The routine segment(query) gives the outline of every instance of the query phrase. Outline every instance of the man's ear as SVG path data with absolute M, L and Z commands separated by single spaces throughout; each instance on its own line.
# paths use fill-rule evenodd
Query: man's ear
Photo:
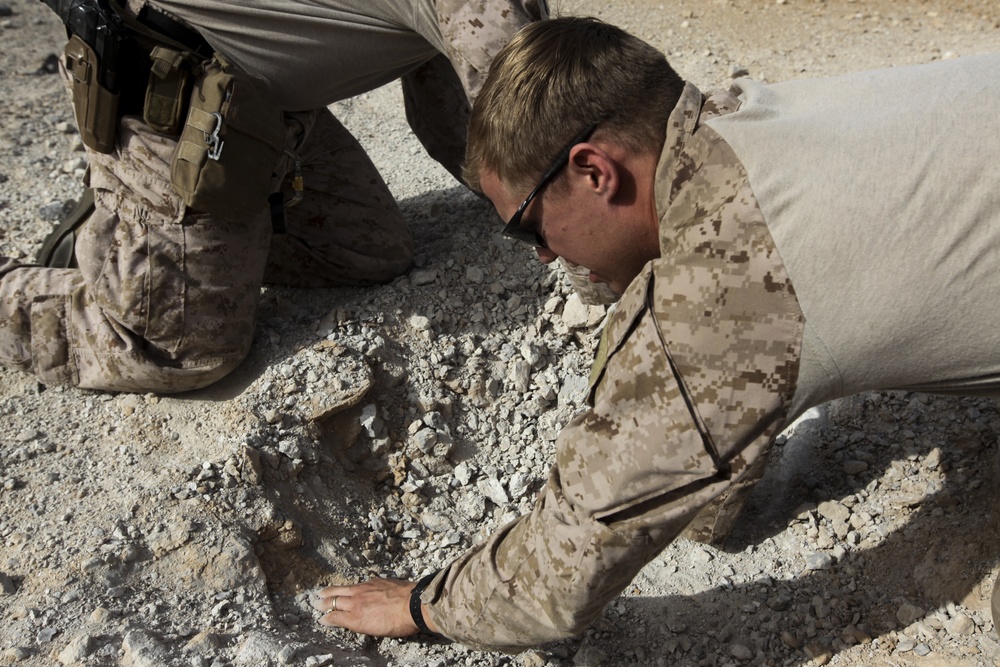
M 574 146 L 571 151 L 567 168 L 572 174 L 585 181 L 587 190 L 610 199 L 616 194 L 620 186 L 621 176 L 619 172 L 620 166 L 605 150 L 595 144 L 583 142 Z

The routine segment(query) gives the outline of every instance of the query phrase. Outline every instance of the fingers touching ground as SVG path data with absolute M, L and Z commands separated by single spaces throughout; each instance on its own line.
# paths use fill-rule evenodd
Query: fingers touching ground
M 319 621 L 321 625 L 336 626 L 368 635 L 400 637 L 416 634 L 418 630 L 409 613 L 409 595 L 415 584 L 406 581 L 387 579 L 373 579 L 358 585 L 348 586 L 332 586 L 322 589 L 311 602 L 312 606 L 323 614 Z

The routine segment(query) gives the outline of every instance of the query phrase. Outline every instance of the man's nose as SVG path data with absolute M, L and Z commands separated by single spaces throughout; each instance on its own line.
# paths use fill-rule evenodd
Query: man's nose
M 559 256 L 551 250 L 547 248 L 536 248 L 535 250 L 537 255 L 539 259 L 543 264 L 547 264 L 555 261 Z

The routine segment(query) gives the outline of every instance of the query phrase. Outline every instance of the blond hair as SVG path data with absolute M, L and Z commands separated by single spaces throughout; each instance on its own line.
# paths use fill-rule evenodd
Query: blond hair
M 464 176 L 469 186 L 479 191 L 482 170 L 492 170 L 509 190 L 526 192 L 570 139 L 586 127 L 600 122 L 599 133 L 638 153 L 662 151 L 667 118 L 683 88 L 683 81 L 669 65 L 664 55 L 648 44 L 618 28 L 593 18 L 565 17 L 531 23 L 517 33 L 498 54 L 474 104 L 469 127 Z

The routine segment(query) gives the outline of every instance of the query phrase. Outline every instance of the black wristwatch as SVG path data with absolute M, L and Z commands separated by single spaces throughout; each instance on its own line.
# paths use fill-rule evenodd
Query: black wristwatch
M 411 592 L 409 602 L 409 610 L 413 621 L 421 632 L 429 634 L 435 634 L 428 626 L 425 621 L 421 609 L 421 603 L 420 596 L 433 579 L 439 572 L 435 571 L 425 576 L 419 580 Z

